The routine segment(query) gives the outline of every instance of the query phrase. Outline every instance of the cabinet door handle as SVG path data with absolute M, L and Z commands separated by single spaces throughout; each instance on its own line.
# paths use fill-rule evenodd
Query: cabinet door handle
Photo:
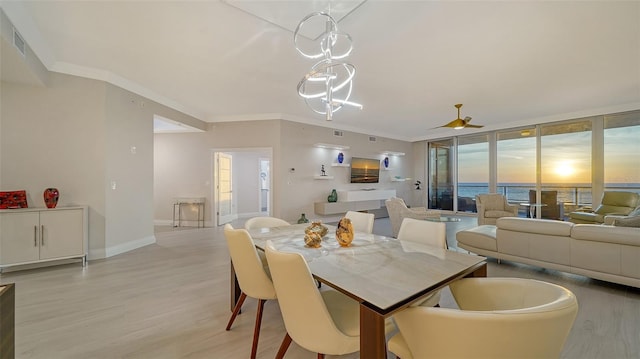
M 37 226 L 34 226 L 34 247 L 37 247 L 38 243 L 37 242 Z
M 44 225 L 41 225 L 41 235 L 40 237 L 41 241 L 41 245 L 43 246 L 45 245 L 44 240 Z

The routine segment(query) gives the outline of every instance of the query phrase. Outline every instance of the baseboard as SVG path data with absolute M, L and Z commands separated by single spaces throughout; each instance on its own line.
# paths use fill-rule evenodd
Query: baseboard
M 144 246 L 156 243 L 156 239 L 154 235 L 142 238 L 133 241 L 120 244 L 115 246 L 105 248 L 105 258 L 106 258 L 127 252 Z

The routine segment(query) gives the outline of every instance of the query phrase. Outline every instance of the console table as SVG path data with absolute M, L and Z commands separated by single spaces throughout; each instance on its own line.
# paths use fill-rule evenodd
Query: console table
M 197 227 L 200 228 L 200 223 L 202 223 L 202 227 L 205 228 L 205 216 L 204 212 L 205 204 L 205 198 L 201 197 L 197 198 L 176 198 L 173 207 L 173 227 L 177 227 L 181 226 L 182 218 L 182 206 L 195 206 L 197 209 Z

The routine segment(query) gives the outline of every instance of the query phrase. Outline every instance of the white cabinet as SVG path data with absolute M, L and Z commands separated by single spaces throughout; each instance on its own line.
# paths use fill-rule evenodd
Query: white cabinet
M 86 207 L 66 207 L 51 209 L 32 209 L 4 210 L 0 211 L 0 269 L 13 265 L 25 264 L 73 258 L 82 258 L 85 265 L 88 250 L 87 239 L 87 217 Z

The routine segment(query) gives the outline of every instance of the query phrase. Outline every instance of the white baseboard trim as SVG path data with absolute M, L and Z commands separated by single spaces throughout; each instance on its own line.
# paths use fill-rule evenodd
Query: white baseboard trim
M 154 235 L 142 238 L 133 241 L 120 244 L 110 247 L 105 248 L 105 258 L 106 258 L 127 252 L 144 246 L 156 243 L 156 239 Z

